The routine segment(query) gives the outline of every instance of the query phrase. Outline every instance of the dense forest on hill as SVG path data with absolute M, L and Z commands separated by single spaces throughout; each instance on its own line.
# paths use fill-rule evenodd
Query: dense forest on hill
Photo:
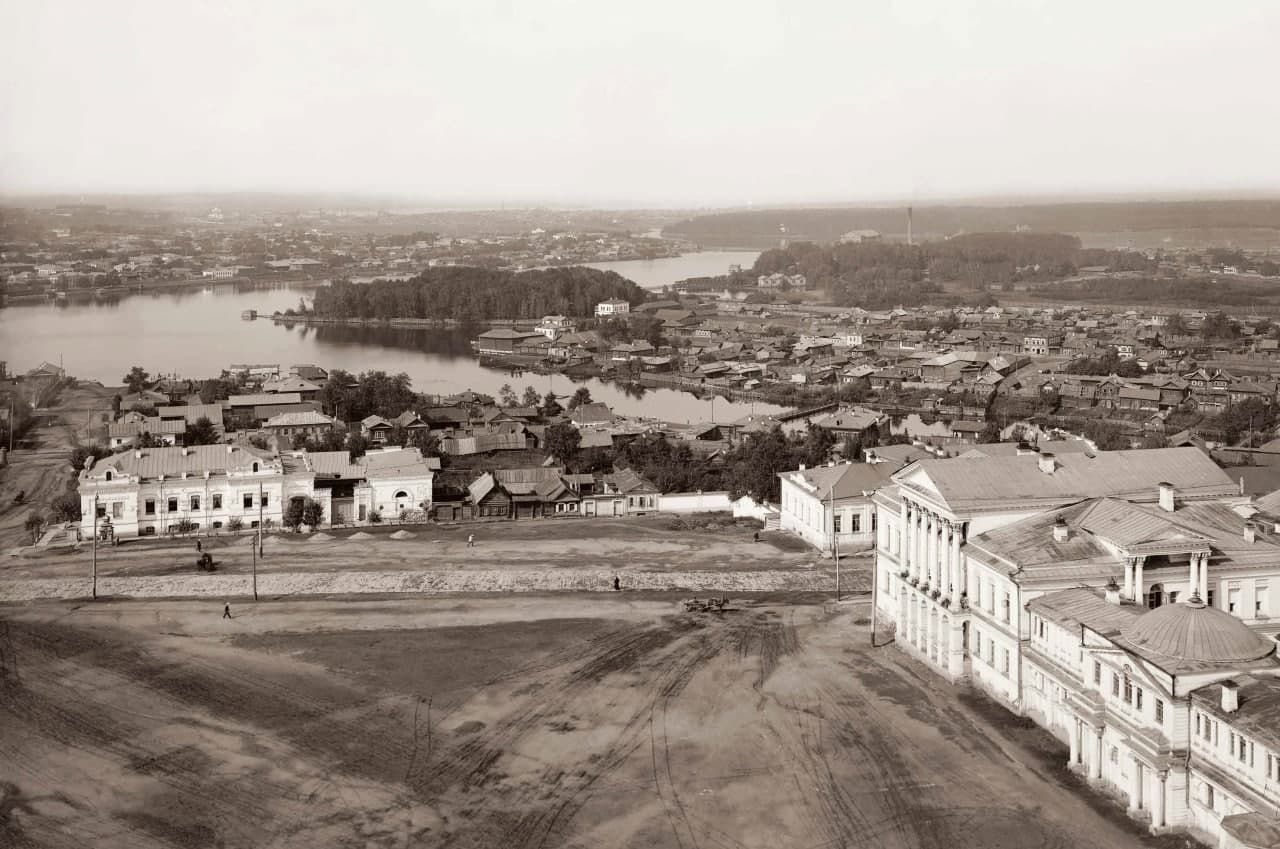
M 1079 238 L 1063 234 L 1022 232 L 972 234 L 912 245 L 884 242 L 821 245 L 804 241 L 762 253 L 753 267 L 756 273 L 799 272 L 806 276 L 809 288 L 825 289 L 835 304 L 873 309 L 944 302 L 943 283 L 958 283 L 975 292 L 1012 283 L 1056 280 L 1074 274 L 1078 267 L 1102 263 L 1116 270 L 1154 271 L 1154 264 L 1138 253 L 1082 249 Z
M 1263 228 L 1280 230 L 1280 200 L 1079 203 L 1000 206 L 921 206 L 913 209 L 913 230 L 917 238 L 941 237 L 964 232 L 1010 231 L 1022 225 L 1041 232 L 1084 233 L 1155 230 L 1194 230 Z M 802 209 L 757 210 L 700 215 L 665 227 L 664 235 L 687 238 L 705 246 L 765 248 L 777 244 L 780 238 L 829 242 L 854 229 L 874 229 L 888 236 L 903 236 L 906 231 L 905 207 L 878 208 Z
M 556 313 L 579 318 L 592 315 L 597 302 L 615 298 L 626 300 L 634 306 L 643 302 L 647 294 L 639 286 L 614 272 L 578 267 L 572 267 L 516 272 L 462 266 L 430 269 L 407 281 L 375 281 L 367 284 L 338 281 L 315 292 L 314 315 L 329 318 L 389 319 L 394 318 L 451 319 L 465 322 L 512 318 L 533 319 Z
M 1028 294 L 1043 301 L 1124 304 L 1152 304 L 1165 306 L 1212 309 L 1223 306 L 1280 306 L 1280 289 L 1273 283 L 1266 284 L 1239 282 L 1201 278 L 1169 280 L 1143 277 L 1128 279 L 1091 279 L 1039 285 L 1029 288 Z

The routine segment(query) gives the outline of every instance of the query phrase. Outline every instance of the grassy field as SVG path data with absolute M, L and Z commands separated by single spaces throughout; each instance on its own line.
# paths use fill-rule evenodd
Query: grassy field
M 16 847 L 331 847 L 779 847 L 1099 847 L 1166 845 L 1141 835 L 1110 802 L 1083 793 L 1062 766 L 1066 749 L 979 698 L 964 698 L 891 648 L 869 648 L 865 605 L 831 606 L 786 596 L 741 601 L 723 615 L 685 614 L 669 598 L 626 596 L 238 604 L 228 620 L 217 603 L 171 602 L 0 607 L 0 845 Z

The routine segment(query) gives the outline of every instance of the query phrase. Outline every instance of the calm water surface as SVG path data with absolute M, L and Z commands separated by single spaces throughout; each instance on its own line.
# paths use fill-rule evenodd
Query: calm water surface
M 593 379 L 575 382 L 561 375 L 512 376 L 504 370 L 482 368 L 471 354 L 468 332 L 444 329 L 277 326 L 269 320 L 244 321 L 240 313 L 249 308 L 266 314 L 297 305 L 300 298 L 309 298 L 315 286 L 265 288 L 230 284 L 170 292 L 129 295 L 122 298 L 14 305 L 0 309 L 0 357 L 15 371 L 25 371 L 45 360 L 63 364 L 70 375 L 117 385 L 132 365 L 139 364 L 151 373 L 199 377 L 215 375 L 231 363 L 309 363 L 356 372 L 375 369 L 409 373 L 417 392 L 446 395 L 469 389 L 494 395 L 508 382 L 520 393 L 526 385 L 568 396 L 580 385 L 587 386 L 596 400 L 606 402 L 618 412 L 676 422 L 729 421 L 754 412 L 761 415 L 782 409 L 772 405 L 701 400 L 687 393 L 663 389 L 647 389 L 640 398 L 621 387 Z M 703 273 L 696 270 L 680 274 L 679 279 Z M 706 259 L 706 253 L 676 259 Z

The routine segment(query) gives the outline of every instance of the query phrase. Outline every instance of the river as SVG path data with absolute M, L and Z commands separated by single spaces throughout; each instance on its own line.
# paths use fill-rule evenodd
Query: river
M 501 386 L 509 382 L 520 394 L 527 385 L 566 396 L 585 384 L 595 400 L 609 404 L 617 413 L 675 422 L 730 421 L 748 414 L 778 413 L 781 408 L 769 404 L 700 399 L 688 393 L 665 389 L 645 389 L 642 395 L 595 379 L 574 382 L 562 375 L 535 375 L 513 378 L 504 370 L 481 367 L 471 352 L 469 335 L 459 330 L 332 326 L 278 326 L 269 320 L 243 321 L 240 313 L 251 308 L 266 314 L 293 306 L 314 292 L 314 286 L 221 284 L 198 288 L 49 303 L 16 304 L 0 309 L 0 360 L 19 373 L 46 361 L 62 364 L 70 375 L 117 386 L 132 365 L 140 365 L 153 375 L 213 376 L 232 363 L 308 363 L 355 372 L 378 369 L 409 374 L 417 392 L 445 395 L 469 389 L 496 396 Z M 644 279 L 672 281 L 706 273 L 708 253 L 644 262 Z M 741 256 L 733 261 L 750 265 L 755 255 L 745 252 L 716 252 Z M 620 263 L 596 265 L 624 273 Z M 640 265 L 627 270 L 640 275 Z

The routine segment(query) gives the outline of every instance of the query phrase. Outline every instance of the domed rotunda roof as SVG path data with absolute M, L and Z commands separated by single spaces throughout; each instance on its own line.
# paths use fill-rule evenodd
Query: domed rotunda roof
M 1223 665 L 1261 660 L 1276 652 L 1276 643 L 1253 631 L 1238 618 L 1224 611 L 1208 607 L 1194 595 L 1189 601 L 1165 605 L 1139 617 L 1121 632 L 1121 636 L 1130 644 L 1144 652 L 1187 662 Z

